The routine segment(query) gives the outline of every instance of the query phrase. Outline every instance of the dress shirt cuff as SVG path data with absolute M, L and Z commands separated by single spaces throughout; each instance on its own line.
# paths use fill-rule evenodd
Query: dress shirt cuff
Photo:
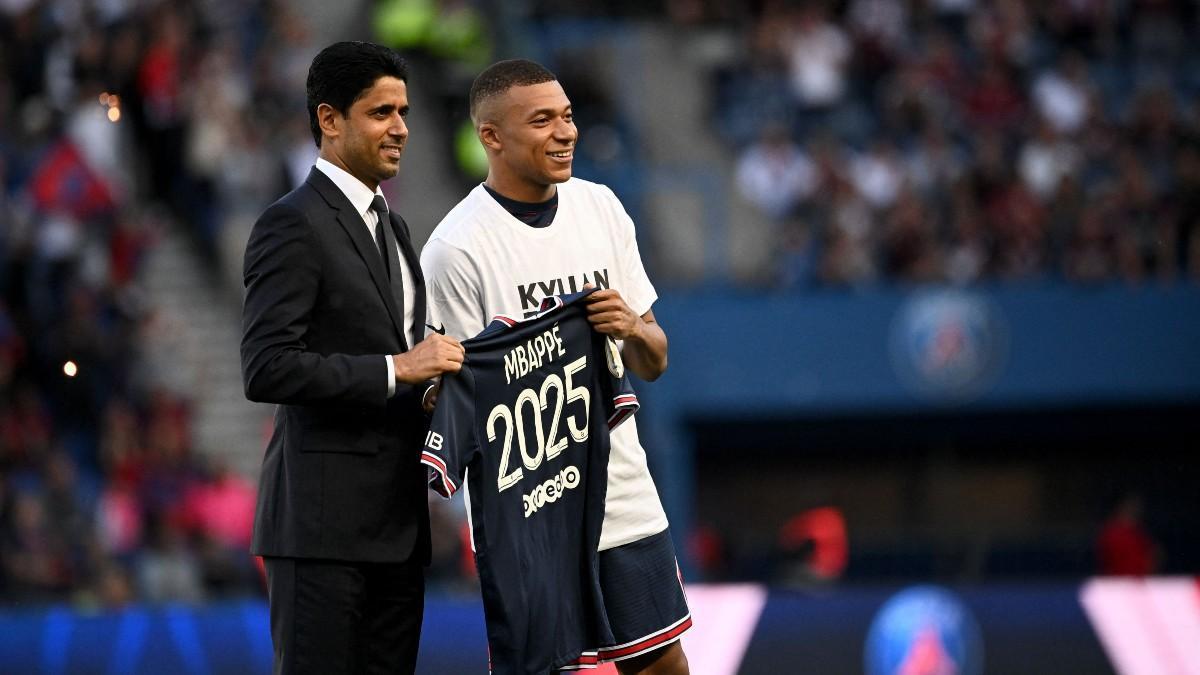
M 387 366 L 387 398 L 391 398 L 395 395 L 396 389 L 395 368 L 392 355 L 385 355 L 385 359 Z

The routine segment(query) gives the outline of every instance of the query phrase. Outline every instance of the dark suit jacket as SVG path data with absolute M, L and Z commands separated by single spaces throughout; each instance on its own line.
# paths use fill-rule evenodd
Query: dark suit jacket
M 368 228 L 346 197 L 326 175 L 314 168 L 305 183 L 270 206 L 253 226 L 244 257 L 245 294 L 241 356 L 245 394 L 250 400 L 277 403 L 273 433 L 263 461 L 251 551 L 258 555 L 373 562 L 429 561 L 426 471 L 418 461 L 427 424 L 419 406 L 422 387 L 397 384 L 395 396 L 388 400 L 386 355 L 404 352 L 402 317 L 387 284 L 386 272 Z M 421 340 L 425 313 L 425 289 L 420 267 L 403 220 L 393 213 L 390 220 L 415 281 L 414 339 Z

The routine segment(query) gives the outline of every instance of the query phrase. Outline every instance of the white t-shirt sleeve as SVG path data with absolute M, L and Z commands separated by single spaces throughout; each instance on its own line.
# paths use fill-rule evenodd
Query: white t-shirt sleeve
M 483 331 L 488 319 L 479 314 L 484 305 L 478 280 L 479 276 L 474 263 L 466 252 L 439 239 L 428 241 L 422 252 L 421 263 L 426 282 L 427 300 L 427 324 L 438 331 L 459 339 L 468 339 Z
M 617 287 L 629 307 L 639 315 L 644 315 L 657 299 L 657 294 L 645 270 L 639 251 L 634 223 L 620 202 L 608 188 L 604 188 L 609 198 L 616 226 L 613 234 L 615 238 L 622 278 Z

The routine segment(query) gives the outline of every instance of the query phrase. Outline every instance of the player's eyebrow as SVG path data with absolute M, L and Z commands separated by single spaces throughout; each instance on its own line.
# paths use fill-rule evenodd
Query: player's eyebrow
M 529 114 L 529 118 L 531 119 L 541 115 L 546 115 L 551 116 L 561 114 L 569 114 L 573 112 L 572 107 L 569 103 L 568 105 L 561 109 L 552 108 L 548 107 L 536 109 Z

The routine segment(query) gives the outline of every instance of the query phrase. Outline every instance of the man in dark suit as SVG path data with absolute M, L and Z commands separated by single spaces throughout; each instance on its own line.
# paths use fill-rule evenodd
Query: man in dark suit
M 413 673 L 423 611 L 424 572 L 430 553 L 425 471 L 419 460 L 426 424 L 421 404 L 429 379 L 460 369 L 464 351 L 458 341 L 435 333 L 424 339 L 425 295 L 422 273 L 404 221 L 389 210 L 378 184 L 396 174 L 407 137 L 407 68 L 395 51 L 370 43 L 346 42 L 331 45 L 314 57 L 307 79 L 307 107 L 319 158 L 305 183 L 269 207 L 254 225 L 245 252 L 242 369 L 247 398 L 277 404 L 274 431 L 264 457 L 251 552 L 263 556 L 267 575 L 276 673 Z

